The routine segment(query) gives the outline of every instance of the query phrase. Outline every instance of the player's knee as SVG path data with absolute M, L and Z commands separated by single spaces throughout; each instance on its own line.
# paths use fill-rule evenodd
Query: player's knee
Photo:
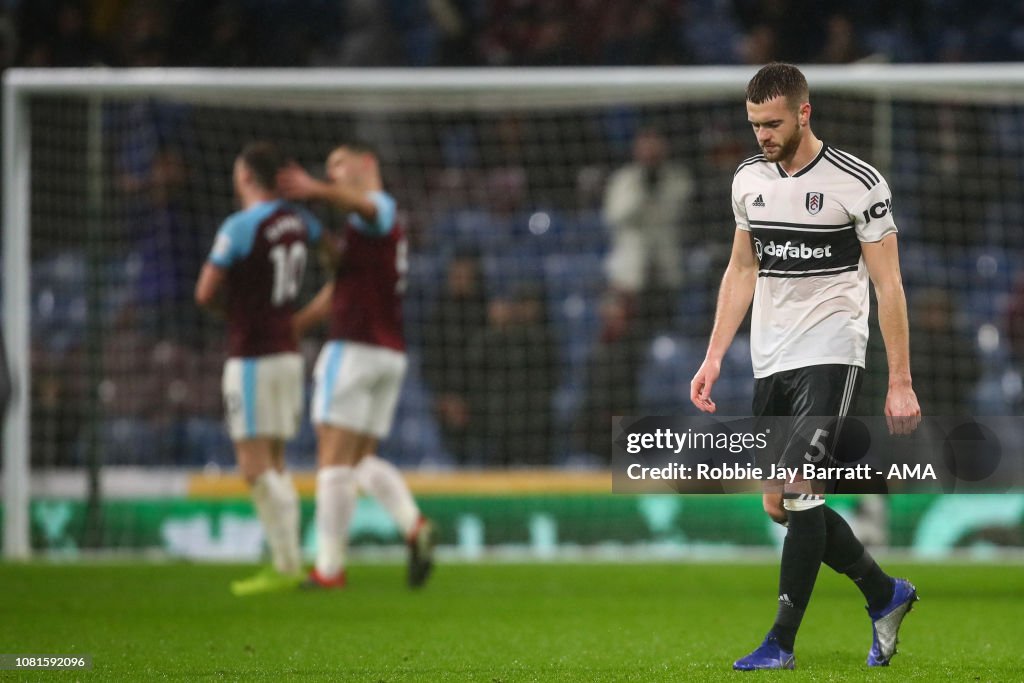
M 253 486 L 262 474 L 268 469 L 265 463 L 259 463 L 244 459 L 239 461 L 239 472 L 249 486 Z
M 236 442 L 236 458 L 239 473 L 251 487 L 259 477 L 272 466 L 271 444 L 267 441 L 258 439 Z
M 321 447 L 318 453 L 318 467 L 323 468 L 329 467 L 351 465 L 350 459 L 346 457 L 336 449 Z
M 773 521 L 779 524 L 785 524 L 788 518 L 781 496 L 776 497 L 765 497 L 763 500 L 763 506 L 764 510 Z
M 358 460 L 358 442 L 342 430 L 330 428 L 320 430 L 318 449 L 318 467 L 345 466 L 354 466 Z

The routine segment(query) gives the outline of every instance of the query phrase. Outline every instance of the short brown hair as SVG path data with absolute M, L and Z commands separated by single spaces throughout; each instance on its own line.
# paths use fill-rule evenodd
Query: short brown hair
M 277 173 L 284 165 L 284 158 L 277 146 L 270 142 L 264 141 L 257 141 L 246 144 L 239 155 L 240 159 L 252 173 L 256 182 L 265 190 L 274 190 L 276 186 L 276 179 Z
M 749 82 L 746 89 L 746 100 L 755 104 L 760 104 L 783 95 L 791 106 L 796 107 L 809 99 L 809 88 L 805 77 L 799 69 L 791 64 L 775 62 L 762 67 Z
M 336 145 L 332 151 L 340 149 L 345 149 L 358 155 L 366 154 L 379 159 L 379 156 L 374 146 L 363 140 L 356 139 L 344 141 Z

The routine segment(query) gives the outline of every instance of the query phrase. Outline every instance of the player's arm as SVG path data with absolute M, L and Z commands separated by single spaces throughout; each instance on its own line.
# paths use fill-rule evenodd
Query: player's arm
M 325 284 L 312 300 L 293 316 L 292 326 L 297 337 L 301 338 L 313 326 L 320 323 L 330 315 L 334 286 L 333 281 Z
M 196 284 L 194 295 L 195 301 L 200 307 L 223 314 L 225 309 L 221 294 L 230 269 L 234 263 L 244 256 L 248 248 L 245 227 L 237 213 L 227 218 L 218 230 L 214 244 L 202 269 Z
M 373 223 L 378 219 L 378 206 L 370 194 L 362 190 L 340 183 L 331 183 L 314 178 L 294 161 L 279 171 L 277 179 L 280 192 L 289 199 L 322 201 L 332 204 L 343 211 L 356 213 L 368 222 Z
M 710 396 L 712 388 L 719 376 L 723 358 L 745 317 L 751 303 L 757 279 L 757 263 L 749 231 L 737 227 L 730 259 L 721 283 L 718 297 L 714 324 L 705 359 L 691 382 L 691 401 L 699 410 L 715 413 L 716 407 Z
M 196 303 L 201 307 L 218 312 L 223 312 L 222 302 L 218 295 L 226 278 L 226 270 L 208 261 L 204 265 L 196 284 L 194 295 Z
M 896 234 L 890 233 L 877 242 L 861 242 L 862 253 L 876 293 L 880 326 L 886 350 L 889 376 L 885 412 L 891 433 L 908 434 L 915 430 L 920 421 L 921 413 L 917 398 L 912 386 L 909 355 L 909 328 L 906 299 L 901 277 Z

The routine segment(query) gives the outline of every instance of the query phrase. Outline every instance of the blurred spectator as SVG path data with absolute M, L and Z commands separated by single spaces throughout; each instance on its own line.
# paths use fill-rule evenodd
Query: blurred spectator
M 580 447 L 587 452 L 600 456 L 608 464 L 611 460 L 611 421 L 614 416 L 634 415 L 638 413 L 638 373 L 643 363 L 649 337 L 635 319 L 635 315 L 625 297 L 608 294 L 601 303 L 602 330 L 600 340 L 593 350 L 587 364 L 584 396 L 575 429 Z
M 677 30 L 681 33 L 694 62 L 704 64 L 734 64 L 737 60 L 739 28 L 737 18 L 732 3 L 715 0 L 695 0 L 681 4 Z
M 440 34 L 437 61 L 438 66 L 475 66 L 478 60 L 474 40 L 477 28 L 476 23 L 474 0 L 426 0 L 431 18 Z
M 776 29 L 772 26 L 765 24 L 756 24 L 742 37 L 739 50 L 741 59 L 745 64 L 759 65 L 778 60 L 779 50 L 778 46 L 779 40 Z
M 760 64 L 774 59 L 795 63 L 808 62 L 822 50 L 827 32 L 825 26 L 829 3 L 820 3 L 813 0 L 734 0 L 733 4 L 738 18 L 746 30 L 746 50 L 748 62 Z
M 571 131 L 569 139 L 552 138 L 549 120 L 543 115 L 506 112 L 485 123 L 479 137 L 481 164 L 492 171 L 487 180 L 489 184 L 512 185 L 519 204 L 536 206 L 554 201 L 562 202 L 570 200 L 575 191 L 572 175 L 567 171 L 585 150 L 572 147 L 578 136 L 585 136 L 588 131 L 577 128 Z M 487 187 L 488 193 L 498 188 Z
M 606 182 L 606 169 L 598 165 L 581 166 L 576 175 L 573 218 L 570 225 L 571 229 L 564 242 L 567 250 L 577 250 L 603 252 L 607 247 L 607 231 L 604 226 L 602 215 L 603 192 Z
M 254 59 L 250 52 L 250 47 L 245 34 L 253 29 L 247 27 L 243 7 L 232 2 L 218 4 L 212 12 L 209 38 L 204 45 L 198 46 L 202 51 L 196 62 L 201 65 L 215 67 L 242 67 L 253 64 Z
M 427 245 L 439 249 L 454 247 L 458 248 L 477 244 L 481 238 L 478 236 L 486 230 L 486 215 L 481 206 L 482 202 L 476 195 L 475 174 L 461 169 L 449 168 L 438 173 L 432 179 L 431 190 L 427 204 L 427 218 L 433 222 L 429 227 L 426 241 Z
M 980 366 L 975 348 L 970 338 L 963 335 L 956 329 L 954 304 L 950 291 L 932 288 L 920 291 L 912 296 L 910 316 L 912 327 L 910 338 L 911 368 L 915 388 L 923 413 L 930 416 L 963 416 L 972 414 L 971 402 L 980 374 Z
M 85 355 L 78 348 L 60 352 L 33 346 L 31 366 L 31 412 L 30 423 L 33 465 L 52 467 L 72 464 L 73 447 L 79 437 L 80 430 L 94 397 L 88 394 L 88 364 Z
M 78 66 L 102 62 L 118 66 L 300 66 L 314 64 L 358 66 L 475 66 L 639 65 L 784 61 L 846 63 L 873 52 L 890 61 L 1014 61 L 1024 56 L 1019 7 L 1006 8 L 995 0 L 893 3 L 871 1 L 837 6 L 805 0 L 646 0 L 630 3 L 601 0 L 367 0 L 257 3 L 244 0 L 180 0 L 155 2 L 151 0 L 40 0 L 16 3 L 17 38 L 21 45 L 17 63 L 24 66 Z
M 131 4 L 121 17 L 119 31 L 115 34 L 116 41 L 111 59 L 114 66 L 129 67 L 157 67 L 169 65 L 167 28 L 170 24 L 168 14 L 169 10 L 158 3 L 136 2 Z
M 529 212 L 527 204 L 529 198 L 527 174 L 524 168 L 519 166 L 493 169 L 486 177 L 487 224 L 483 226 L 484 234 L 478 235 L 479 243 L 495 250 L 507 247 L 528 234 Z
M 842 64 L 854 62 L 860 60 L 866 56 L 867 52 L 859 42 L 855 27 L 849 17 L 838 12 L 827 19 L 827 33 L 824 46 L 815 61 L 824 64 Z
M 521 58 L 527 51 L 533 39 L 540 2 L 536 0 L 492 0 L 486 4 L 487 8 L 479 36 L 479 51 L 485 64 L 489 66 L 512 66 L 518 64 Z
M 670 160 L 668 142 L 660 132 L 652 128 L 644 128 L 637 133 L 633 146 L 633 161 L 613 173 L 606 189 L 604 205 L 604 218 L 611 232 L 611 248 L 606 264 L 608 279 L 613 290 L 624 295 L 672 301 L 684 281 L 682 256 L 684 244 L 690 244 L 689 236 L 684 231 L 684 221 L 694 190 L 692 176 L 687 168 Z
M 943 248 L 985 244 L 987 236 L 984 227 L 985 207 L 1003 200 L 1003 191 L 994 177 L 1000 158 L 985 119 L 987 114 L 974 105 L 948 104 L 920 109 L 917 119 L 917 131 L 927 131 L 928 141 L 923 145 L 921 183 L 918 193 L 923 228 L 918 238 Z
M 1018 273 L 1014 285 L 1007 308 L 1005 325 L 1011 358 L 1020 369 L 1024 369 L 1024 273 Z
M 601 61 L 608 65 L 653 65 L 684 64 L 692 62 L 692 55 L 680 43 L 677 37 L 680 33 L 673 28 L 678 20 L 670 3 L 657 0 L 648 0 L 635 4 L 609 3 L 611 18 L 607 25 Z
M 170 338 L 185 342 L 200 343 L 200 316 L 192 301 L 192 288 L 203 259 L 204 244 L 201 233 L 193 221 L 192 211 L 186 206 L 189 173 L 179 149 L 168 147 L 159 151 L 154 161 L 145 191 L 140 197 L 132 219 L 136 232 L 136 251 L 139 261 L 135 300 L 144 327 L 158 339 Z
M 92 65 L 99 60 L 100 50 L 90 34 L 83 3 L 72 0 L 63 0 L 56 3 L 43 3 L 39 6 L 23 10 L 23 26 L 35 24 L 35 31 L 29 30 L 26 43 L 24 61 L 29 66 L 75 67 Z
M 488 326 L 474 337 L 468 348 L 469 384 L 467 393 L 470 407 L 469 431 L 472 451 L 479 464 L 503 466 L 528 465 L 549 465 L 552 460 L 552 400 L 558 374 L 558 360 L 554 339 L 549 329 L 542 291 L 532 286 L 522 286 L 512 295 L 493 299 L 488 306 Z
M 104 331 L 102 358 L 103 379 L 98 393 L 103 413 L 107 418 L 122 418 L 153 419 L 164 416 L 166 394 L 161 379 L 166 362 L 162 360 L 158 347 L 168 348 L 154 342 L 153 337 L 145 333 L 133 311 L 127 311 L 113 326 Z M 163 357 L 169 355 L 164 350 Z
M 350 0 L 344 5 L 343 29 L 333 47 L 328 47 L 316 60 L 319 64 L 350 67 L 397 66 L 403 63 L 399 48 L 400 40 L 391 20 L 388 3 L 377 0 Z
M 699 143 L 698 156 L 695 162 L 695 191 L 693 211 L 689 212 L 696 233 L 695 240 L 700 243 L 731 248 L 734 232 L 734 220 L 730 199 L 732 179 L 738 164 L 750 154 L 750 135 L 748 130 L 741 130 L 716 122 L 702 133 Z
M 516 61 L 520 66 L 571 66 L 577 63 L 579 53 L 571 41 L 570 20 L 564 13 L 556 11 L 548 11 L 538 19 L 530 41 L 524 48 L 522 55 Z
M 483 287 L 480 263 L 475 252 L 463 251 L 455 253 L 448 266 L 445 289 L 424 329 L 423 374 L 433 393 L 434 409 L 440 424 L 445 445 L 458 463 L 465 463 L 469 456 L 469 438 L 470 402 L 467 392 L 470 370 L 469 361 L 471 344 L 485 328 L 487 321 L 487 304 Z
M 53 41 L 53 65 L 66 67 L 92 65 L 98 61 L 99 51 L 88 30 L 83 3 L 67 0 L 59 4 L 55 17 L 56 29 Z

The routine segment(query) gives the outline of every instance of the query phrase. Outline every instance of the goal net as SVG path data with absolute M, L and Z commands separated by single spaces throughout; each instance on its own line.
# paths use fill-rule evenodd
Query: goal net
M 411 245 L 404 315 L 411 358 L 394 425 L 381 454 L 414 473 L 413 485 L 445 522 L 445 541 L 472 553 L 495 543 L 545 548 L 606 543 L 771 543 L 761 522 L 743 521 L 752 504 L 719 500 L 611 498 L 604 477 L 613 414 L 690 414 L 689 380 L 703 358 L 717 288 L 733 239 L 730 182 L 738 163 L 758 151 L 742 105 L 750 68 L 551 71 L 278 71 L 154 70 L 10 71 L 5 79 L 3 326 L 15 388 L 4 443 L 4 542 L 10 554 L 85 548 L 176 548 L 184 537 L 197 555 L 233 557 L 252 547 L 253 519 L 233 471 L 233 453 L 222 420 L 220 381 L 226 335 L 221 322 L 195 308 L 192 290 L 220 222 L 234 210 L 231 163 L 245 142 L 269 139 L 316 175 L 335 144 L 359 139 L 379 151 L 386 189 L 395 196 Z M 911 321 L 914 384 L 928 414 L 1017 414 L 1021 396 L 1019 363 L 1024 323 L 1024 202 L 1020 191 L 1024 154 L 1024 83 L 1019 68 L 859 66 L 809 69 L 816 135 L 879 168 L 892 186 Z M 752 386 L 746 333 L 734 342 L 715 392 L 720 414 L 748 415 Z M 861 411 L 879 414 L 886 384 L 884 352 L 875 322 Z M 308 418 L 287 451 L 290 467 L 300 473 L 315 466 L 315 437 Z M 885 527 L 891 543 L 911 544 L 914 522 L 894 520 Z M 328 275 L 314 263 L 299 299 L 308 300 Z M 325 337 L 320 329 L 302 342 L 309 369 Z M 359 523 L 371 541 L 381 520 L 367 507 Z M 338 228 L 345 217 L 314 205 L 329 227 Z M 303 486 L 307 527 L 312 505 L 308 480 Z M 718 528 L 700 521 L 714 507 Z

